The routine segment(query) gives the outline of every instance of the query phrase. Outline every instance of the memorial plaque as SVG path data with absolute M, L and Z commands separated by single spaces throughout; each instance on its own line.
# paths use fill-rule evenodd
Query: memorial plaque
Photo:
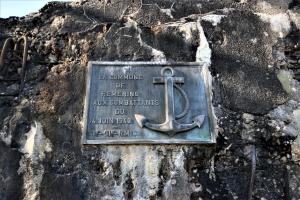
M 161 144 L 200 143 L 206 144 L 215 143 L 214 126 L 214 119 L 212 113 L 210 94 L 210 86 L 205 75 L 205 68 L 199 63 L 172 63 L 150 62 L 89 62 L 87 77 L 86 96 L 84 118 L 83 139 L 83 144 L 130 144 L 153 143 Z

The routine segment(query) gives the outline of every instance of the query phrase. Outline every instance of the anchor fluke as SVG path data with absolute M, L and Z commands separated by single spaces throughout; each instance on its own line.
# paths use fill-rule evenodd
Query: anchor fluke
M 134 115 L 136 120 L 136 121 L 141 128 L 143 128 L 146 121 L 146 120 L 145 116 L 144 116 L 140 114 L 136 114 Z
M 205 116 L 203 115 L 198 115 L 200 116 L 196 116 L 193 121 L 194 121 L 195 125 L 196 123 L 199 128 L 202 126 L 202 125 L 205 118 Z

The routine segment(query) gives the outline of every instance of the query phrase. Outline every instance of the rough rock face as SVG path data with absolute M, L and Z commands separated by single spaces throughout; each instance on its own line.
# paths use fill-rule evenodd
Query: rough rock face
M 104 1 L 91 0 L 48 4 L 37 13 L 20 18 L 0 19 L 0 47 L 8 37 L 16 38 L 26 34 L 30 41 L 28 62 L 23 93 L 17 97 L 7 96 L 0 96 L 0 200 L 22 199 L 26 200 L 133 199 L 251 199 L 300 199 L 300 107 L 299 0 L 293 0 L 221 0 L 163 1 L 159 0 L 123 1 L 110 0 Z M 109 61 L 147 61 L 151 60 L 170 61 L 200 61 L 209 66 L 213 81 L 213 104 L 218 123 L 217 144 L 213 147 L 197 145 L 161 145 L 83 146 L 80 142 L 85 90 L 85 74 L 88 60 Z M 4 62 L 10 66 L 9 76 L 18 76 L 20 65 L 19 61 L 8 55 Z M 18 83 L 8 83 L 0 82 L 1 92 L 15 90 L 19 87 Z

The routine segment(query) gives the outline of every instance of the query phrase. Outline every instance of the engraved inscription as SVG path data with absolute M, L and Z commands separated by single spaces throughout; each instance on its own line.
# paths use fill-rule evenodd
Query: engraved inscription
M 100 75 L 99 78 L 101 80 L 141 80 L 143 79 L 143 75 L 139 74 L 115 74 L 107 76 L 103 75 Z
M 138 92 L 134 91 L 119 91 L 116 90 L 112 91 L 101 91 L 101 96 L 106 97 L 138 97 Z
M 103 136 L 108 137 L 112 137 L 121 136 L 119 137 L 134 136 L 133 131 L 120 129 L 109 129 L 104 125 L 129 125 L 134 123 L 134 119 L 133 116 L 129 116 L 128 107 L 143 106 L 159 106 L 159 99 L 139 99 L 140 96 L 138 91 L 132 90 L 132 82 L 136 81 L 143 80 L 143 75 L 135 73 L 127 72 L 129 73 L 117 74 L 112 74 L 108 75 L 102 74 L 99 75 L 99 80 L 109 82 L 113 81 L 112 88 L 104 88 L 107 90 L 100 90 L 98 97 L 102 98 L 93 101 L 94 111 L 97 106 L 106 107 L 119 106 L 111 112 L 107 113 L 110 117 L 104 117 L 94 118 L 90 120 L 90 124 L 95 125 L 103 125 L 103 131 L 97 131 L 96 135 L 99 137 Z
M 126 118 L 100 118 L 91 120 L 90 123 L 95 124 L 129 124 L 133 123 L 133 122 L 132 118 L 128 117 Z
M 126 137 L 133 136 L 134 134 L 134 132 L 130 130 L 126 130 L 114 129 L 116 130 L 112 129 L 114 130 L 108 130 L 98 131 L 95 136 L 99 136 L 112 137 Z
M 94 101 L 93 104 L 95 106 L 157 106 L 159 105 L 159 101 L 156 99 L 147 99 L 145 100 L 102 100 Z

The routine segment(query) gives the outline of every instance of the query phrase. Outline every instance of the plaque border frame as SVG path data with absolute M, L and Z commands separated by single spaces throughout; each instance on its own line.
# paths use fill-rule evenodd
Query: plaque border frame
M 143 144 L 154 145 L 159 145 L 163 144 L 166 145 L 170 145 L 174 144 L 179 145 L 191 144 L 212 145 L 216 144 L 216 127 L 217 129 L 216 117 L 213 111 L 212 100 L 212 93 L 209 92 L 212 91 L 212 87 L 210 77 L 203 77 L 205 85 L 205 91 L 207 99 L 208 111 L 209 122 L 211 139 L 208 141 L 198 141 L 179 139 L 162 139 L 158 140 L 144 139 L 127 139 L 123 138 L 119 141 L 114 139 L 96 140 L 86 140 L 87 128 L 88 113 L 89 103 L 90 91 L 92 68 L 93 65 L 108 66 L 120 66 L 124 65 L 139 66 L 155 66 L 159 65 L 166 66 L 195 66 L 202 69 L 202 76 L 204 69 L 208 73 L 210 73 L 208 67 L 204 63 L 200 62 L 175 62 L 153 61 L 89 61 L 86 73 L 86 87 L 84 99 L 84 111 L 82 121 L 83 122 L 82 131 L 81 144 L 86 145 L 139 145 Z

